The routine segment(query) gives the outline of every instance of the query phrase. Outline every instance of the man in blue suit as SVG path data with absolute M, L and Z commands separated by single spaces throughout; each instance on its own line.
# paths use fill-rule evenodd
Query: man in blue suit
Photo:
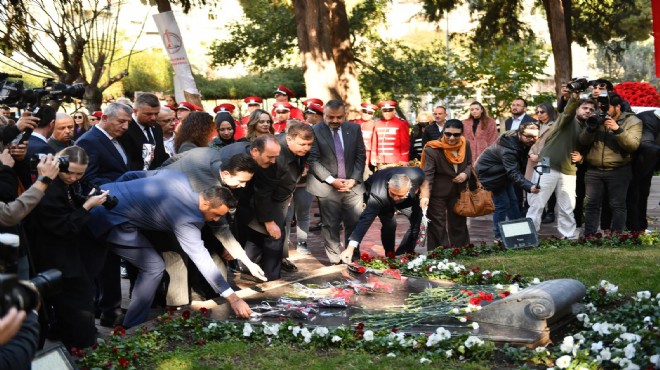
M 102 189 L 109 191 L 118 198 L 118 205 L 110 210 L 104 207 L 98 207 L 92 212 L 88 227 L 95 237 L 107 242 L 112 251 L 137 267 L 139 272 L 123 326 L 129 328 L 143 323 L 146 319 L 164 271 L 164 262 L 143 231 L 173 231 L 183 249 L 215 291 L 227 299 L 237 316 L 247 319 L 251 312 L 248 305 L 235 294 L 213 261 L 202 240 L 201 231 L 206 222 L 217 221 L 236 205 L 236 201 L 227 188 L 215 185 L 201 192 L 194 191 L 185 173 L 171 170 L 161 170 L 156 175 L 102 185 Z
M 40 154 L 54 154 L 57 152 L 47 143 L 53 131 L 56 114 L 55 110 L 51 107 L 46 105 L 40 108 L 39 116 L 39 120 L 36 128 L 34 128 L 28 140 L 27 158 L 31 158 L 35 155 Z
M 324 121 L 314 125 L 313 129 L 316 139 L 312 147 L 309 158 L 310 172 L 307 183 L 307 191 L 317 197 L 323 222 L 322 233 L 325 250 L 331 264 L 340 264 L 341 243 L 340 238 L 341 231 L 340 226 L 344 223 L 345 233 L 345 245 L 349 244 L 347 239 L 353 231 L 362 211 L 363 195 L 364 191 L 363 176 L 366 158 L 365 148 L 361 129 L 359 125 L 345 121 L 346 110 L 343 102 L 336 100 L 329 100 L 324 108 Z

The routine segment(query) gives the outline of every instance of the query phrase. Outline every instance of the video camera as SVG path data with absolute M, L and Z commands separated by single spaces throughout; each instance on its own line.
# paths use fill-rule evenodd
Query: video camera
M 597 109 L 595 113 L 591 116 L 586 119 L 586 124 L 590 129 L 594 129 L 603 124 L 608 117 L 607 113 L 610 105 L 609 96 L 608 91 L 602 90 L 599 95 L 597 99 Z
M 29 167 L 32 172 L 37 172 L 37 167 L 40 162 L 43 158 L 47 156 L 47 155 L 43 153 L 39 153 L 32 156 L 29 160 Z M 59 164 L 59 171 L 64 173 L 68 172 L 69 166 L 69 156 L 63 156 L 58 158 Z
M 582 92 L 586 90 L 591 86 L 589 82 L 586 77 L 577 77 L 569 81 L 566 86 L 569 91 L 578 93 Z
M 41 302 L 41 297 L 48 297 L 60 292 L 62 287 L 62 274 L 59 270 L 51 269 L 40 273 L 34 278 L 28 281 L 18 279 L 17 275 L 3 273 L 9 270 L 15 268 L 18 260 L 18 254 L 19 236 L 11 234 L 0 234 L 0 273 L 0 306 L 0 317 L 4 317 L 12 306 L 19 310 L 30 311 L 39 309 Z

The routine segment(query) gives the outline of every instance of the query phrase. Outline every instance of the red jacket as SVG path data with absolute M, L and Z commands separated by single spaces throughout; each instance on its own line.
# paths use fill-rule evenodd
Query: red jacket
M 374 124 L 371 146 L 371 162 L 373 165 L 382 164 L 390 164 L 400 162 L 409 162 L 410 136 L 409 131 L 410 129 L 408 123 L 396 117 L 388 121 L 381 119 Z
M 363 137 L 364 144 L 366 153 L 366 164 L 372 163 L 370 162 L 371 154 L 371 148 L 372 142 L 371 142 L 373 134 L 375 122 L 372 120 L 366 121 L 361 119 L 357 119 L 353 121 L 359 125 L 360 125 Z

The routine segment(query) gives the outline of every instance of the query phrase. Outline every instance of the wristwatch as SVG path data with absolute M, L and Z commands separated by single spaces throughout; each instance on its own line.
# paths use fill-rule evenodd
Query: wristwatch
M 39 177 L 38 175 L 37 181 L 40 181 L 46 185 L 50 185 L 51 184 L 53 180 L 49 177 L 41 175 Z

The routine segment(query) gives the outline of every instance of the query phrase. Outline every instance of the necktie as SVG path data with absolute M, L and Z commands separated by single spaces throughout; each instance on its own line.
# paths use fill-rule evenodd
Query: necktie
M 344 156 L 344 152 L 339 134 L 338 128 L 333 128 L 333 136 L 338 168 L 337 177 L 341 179 L 346 179 L 345 161 Z
M 145 127 L 144 130 L 148 139 L 148 142 L 153 145 L 155 144 L 155 141 L 153 136 L 149 127 Z

